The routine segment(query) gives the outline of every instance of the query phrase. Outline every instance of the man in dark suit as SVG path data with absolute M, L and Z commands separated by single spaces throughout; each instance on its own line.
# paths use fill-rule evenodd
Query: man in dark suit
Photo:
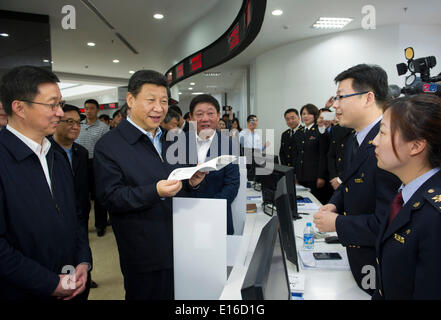
M 72 105 L 65 104 L 63 108 L 64 115 L 60 120 L 60 122 L 53 137 L 49 138 L 55 151 L 59 152 L 62 157 L 64 157 L 72 171 L 74 179 L 75 193 L 79 207 L 81 211 L 81 222 L 88 235 L 88 225 L 89 215 L 91 207 L 89 199 L 88 160 L 88 152 L 86 148 L 74 142 L 77 139 L 81 129 L 80 122 L 80 109 Z M 87 300 L 91 286 L 91 276 L 89 271 L 88 280 L 86 284 L 86 289 L 81 296 L 84 300 Z
M 355 133 L 352 129 L 343 127 L 338 124 L 331 127 L 331 131 L 329 134 L 329 138 L 330 144 L 327 156 L 328 160 L 328 167 L 330 183 L 334 190 L 338 188 L 342 182 L 343 176 L 345 154 L 344 152 L 346 143 L 351 133 Z
M 233 144 L 227 129 L 225 132 L 215 131 L 220 117 L 220 106 L 217 100 L 211 95 L 203 94 L 195 97 L 190 104 L 190 120 L 196 122 L 198 131 L 190 130 L 187 135 L 187 155 L 189 155 L 189 164 L 194 165 L 208 161 L 221 155 L 229 155 L 233 154 Z M 219 170 L 210 172 L 195 192 L 195 197 L 204 198 L 227 199 L 227 234 L 232 235 L 234 231 L 231 204 L 237 195 L 240 184 L 240 178 L 238 164 L 232 163 Z M 236 147 L 236 155 L 239 155 L 239 144 Z
M 6 128 L 0 132 L 0 299 L 47 299 L 57 297 L 67 299 L 75 298 L 84 291 L 87 279 L 87 273 L 91 266 L 92 260 L 86 232 L 80 221 L 76 203 L 73 176 L 67 163 L 59 153 L 54 150 L 46 136 L 54 133 L 63 113 L 60 89 L 57 84 L 59 78 L 51 72 L 37 67 L 25 66 L 14 68 L 2 77 L 0 89 L 3 105 L 8 116 L 9 122 Z M 74 273 L 75 277 L 65 275 L 66 271 Z
M 199 173 L 183 183 L 179 181 L 167 181 L 169 174 L 178 166 L 169 164 L 166 155 L 171 142 L 166 140 L 167 132 L 159 127 L 168 110 L 168 83 L 166 77 L 156 71 L 142 70 L 132 75 L 129 81 L 126 100 L 130 110 L 127 120 L 122 120 L 119 125 L 101 138 L 96 145 L 94 159 L 96 167 L 97 196 L 109 211 L 119 252 L 121 269 L 123 274 L 127 300 L 174 299 L 173 262 L 172 198 L 180 191 L 183 185 L 187 188 L 197 187 L 205 176 Z
M 335 78 L 338 88 L 334 106 L 340 125 L 354 129 L 357 134 L 350 137 L 345 149 L 345 165 L 342 183 L 334 193 L 329 203 L 322 207 L 318 213 L 314 215 L 314 222 L 320 231 L 337 231 L 340 242 L 346 247 L 352 273 L 359 287 L 372 294 L 374 289 L 362 287 L 362 280 L 364 276 L 363 267 L 376 265 L 375 241 L 376 234 L 372 229 L 366 228 L 364 222 L 373 217 L 380 220 L 386 212 L 401 182 L 395 176 L 383 170 L 378 168 L 372 141 L 378 133 L 382 116 L 382 106 L 386 101 L 388 92 L 387 75 L 385 71 L 377 66 L 361 64 L 351 68 L 341 73 Z M 355 233 L 360 240 L 357 246 L 346 240 Z M 365 215 L 360 219 L 345 219 L 346 217 L 357 216 Z
M 295 135 L 296 131 L 300 128 L 300 120 L 298 110 L 291 108 L 285 111 L 284 116 L 286 123 L 289 128 L 282 133 L 281 139 L 280 152 L 279 150 L 280 164 L 291 167 L 295 167 Z

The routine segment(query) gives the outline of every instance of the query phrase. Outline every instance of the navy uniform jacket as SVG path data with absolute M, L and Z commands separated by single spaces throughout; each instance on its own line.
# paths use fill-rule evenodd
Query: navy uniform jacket
M 85 229 L 80 224 L 77 210 L 73 180 L 71 172 L 64 159 L 51 147 L 47 155 L 47 159 L 53 187 L 53 191 L 59 210 L 57 209 L 39 160 L 35 153 L 10 131 L 6 129 L 0 132 L 0 300 L 7 299 L 16 299 L 49 298 L 59 283 L 59 276 L 64 266 L 70 265 L 74 267 L 83 262 L 92 263 L 91 252 L 89 246 Z
M 72 146 L 72 173 L 74 177 L 75 192 L 81 212 L 82 223 L 85 225 L 86 229 L 88 225 L 89 214 L 91 207 L 89 198 L 88 169 L 88 153 L 87 149 L 80 145 L 74 142 Z M 60 153 L 64 157 L 70 167 L 70 163 L 67 154 L 61 146 L 51 137 L 50 140 L 54 149 Z
M 230 235 L 234 234 L 234 230 L 231 205 L 237 195 L 240 184 L 239 164 L 232 163 L 219 170 L 215 171 L 210 171 L 200 185 L 198 189 L 194 191 L 194 196 L 200 198 L 227 199 L 227 234 Z M 232 139 L 228 136 L 221 136 L 220 132 L 216 130 L 216 134 L 208 151 L 206 161 L 210 160 L 221 155 L 233 154 Z M 186 134 L 187 142 L 187 153 L 189 161 L 187 163 L 193 166 L 197 164 L 197 157 L 196 138 L 193 130 Z M 228 142 L 223 149 L 221 140 L 223 139 Z M 188 150 L 194 150 L 195 154 L 191 155 Z M 193 144 L 191 148 L 189 148 L 190 144 Z M 193 138 L 189 138 L 190 134 Z
M 379 121 L 370 131 L 360 146 L 356 156 L 351 161 L 350 156 L 354 140 L 350 138 L 345 148 L 345 168 L 342 183 L 335 191 L 329 203 L 335 204 L 340 215 L 336 221 L 336 229 L 340 242 L 346 247 L 351 270 L 357 283 L 361 288 L 361 282 L 364 275 L 360 272 L 365 265 L 375 265 L 375 242 L 378 232 L 378 226 L 383 217 L 388 214 L 390 205 L 401 183 L 397 177 L 383 170 L 378 168 L 375 153 L 375 146 L 371 143 L 379 131 L 380 123 Z M 360 218 L 352 219 L 352 216 L 364 216 Z M 365 226 L 371 223 L 371 228 Z
M 329 179 L 333 179 L 339 177 L 342 181 L 343 177 L 344 164 L 345 154 L 344 152 L 346 143 L 348 138 L 353 130 L 348 128 L 342 127 L 337 125 L 332 127 L 330 137 L 330 144 L 327 156 L 328 160 L 328 165 Z
M 282 133 L 281 140 L 281 144 L 279 153 L 280 161 L 281 164 L 287 166 L 291 167 L 295 167 L 295 132 L 294 132 L 291 137 L 291 129 L 288 129 Z
M 295 136 L 296 141 L 295 156 L 296 169 L 295 167 L 297 181 L 302 182 L 307 181 L 311 181 L 315 182 L 318 178 L 326 179 L 327 164 L 326 153 L 326 146 L 323 135 L 319 132 L 317 124 L 314 124 L 309 131 L 302 127 L 296 131 Z
M 387 217 L 382 222 L 376 244 L 377 256 L 377 278 L 376 285 L 377 289 L 373 297 L 375 299 L 398 299 L 402 300 L 417 299 L 441 299 L 441 240 L 440 236 L 441 224 L 441 172 L 438 172 L 424 183 L 413 195 L 389 225 Z
M 148 137 L 124 118 L 117 127 L 104 135 L 96 144 L 94 158 L 97 197 L 108 210 L 111 217 L 112 225 L 119 251 L 122 274 L 135 274 L 173 268 L 172 213 L 172 198 L 160 198 L 156 189 L 157 182 L 161 180 L 167 180 L 169 175 L 178 165 L 174 166 L 165 161 L 167 150 L 171 142 L 166 141 L 166 131 L 161 135 L 162 149 L 161 157 L 157 152 L 153 144 Z

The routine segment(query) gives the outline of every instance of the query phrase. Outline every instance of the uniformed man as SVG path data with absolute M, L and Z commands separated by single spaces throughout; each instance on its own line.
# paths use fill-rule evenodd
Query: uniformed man
M 332 127 L 330 135 L 330 144 L 327 156 L 328 158 L 328 168 L 330 183 L 334 190 L 338 188 L 342 182 L 343 177 L 344 161 L 344 153 L 345 147 L 347 140 L 351 134 L 355 132 L 353 129 L 343 127 L 337 124 Z
M 293 108 L 291 108 L 285 111 L 284 116 L 286 123 L 289 128 L 282 133 L 281 139 L 281 143 L 279 155 L 281 164 L 291 167 L 295 167 L 295 161 L 294 157 L 295 151 L 295 132 L 301 127 L 300 122 L 299 114 L 297 110 Z
M 356 135 L 351 135 L 345 147 L 345 164 L 342 184 L 334 193 L 329 203 L 320 208 L 319 212 L 314 215 L 314 222 L 320 231 L 330 232 L 336 230 L 340 241 L 346 248 L 352 273 L 359 287 L 372 294 L 374 290 L 363 288 L 362 283 L 364 267 L 369 265 L 374 266 L 376 259 L 375 247 L 376 231 L 368 229 L 357 222 L 350 219 L 345 219 L 345 216 L 363 216 L 366 221 L 373 214 L 380 219 L 385 215 L 400 183 L 396 176 L 378 168 L 372 141 L 379 132 L 383 106 L 387 100 L 388 92 L 387 74 L 380 66 L 361 64 L 344 71 L 335 78 L 338 88 L 333 107 L 336 108 L 336 115 L 340 124 L 345 127 L 354 128 Z M 356 246 L 351 237 L 355 234 L 358 240 Z

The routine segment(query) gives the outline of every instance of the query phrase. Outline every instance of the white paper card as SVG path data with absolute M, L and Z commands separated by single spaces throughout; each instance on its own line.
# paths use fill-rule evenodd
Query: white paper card
M 238 158 L 236 156 L 228 155 L 223 155 L 216 158 L 210 160 L 206 162 L 193 167 L 181 168 L 176 169 L 171 172 L 167 180 L 184 180 L 189 179 L 198 171 L 204 172 L 209 171 L 216 171 L 221 169 L 232 162 Z
M 225 199 L 173 198 L 173 234 L 174 268 L 175 300 L 216 300 L 220 297 L 227 279 L 227 255 L 226 222 L 227 212 Z

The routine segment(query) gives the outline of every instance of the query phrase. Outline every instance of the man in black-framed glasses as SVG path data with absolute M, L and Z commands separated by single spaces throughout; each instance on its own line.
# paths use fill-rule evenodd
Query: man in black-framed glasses
M 388 85 L 387 74 L 380 66 L 362 64 L 353 67 L 339 74 L 334 81 L 338 84 L 337 93 L 333 105 L 336 110 L 336 115 L 341 126 L 355 129 L 353 135 L 349 137 L 345 147 L 344 156 L 344 170 L 342 183 L 335 191 L 328 204 L 324 205 L 314 216 L 314 222 L 320 231 L 330 232 L 336 231 L 340 241 L 346 248 L 352 273 L 359 287 L 372 295 L 374 288 L 363 286 L 363 267 L 368 265 L 377 266 L 375 243 L 378 224 L 383 218 L 383 213 L 388 211 L 389 206 L 400 184 L 399 180 L 391 174 L 378 168 L 375 153 L 375 146 L 371 143 L 379 131 L 383 112 L 382 108 L 388 98 Z

